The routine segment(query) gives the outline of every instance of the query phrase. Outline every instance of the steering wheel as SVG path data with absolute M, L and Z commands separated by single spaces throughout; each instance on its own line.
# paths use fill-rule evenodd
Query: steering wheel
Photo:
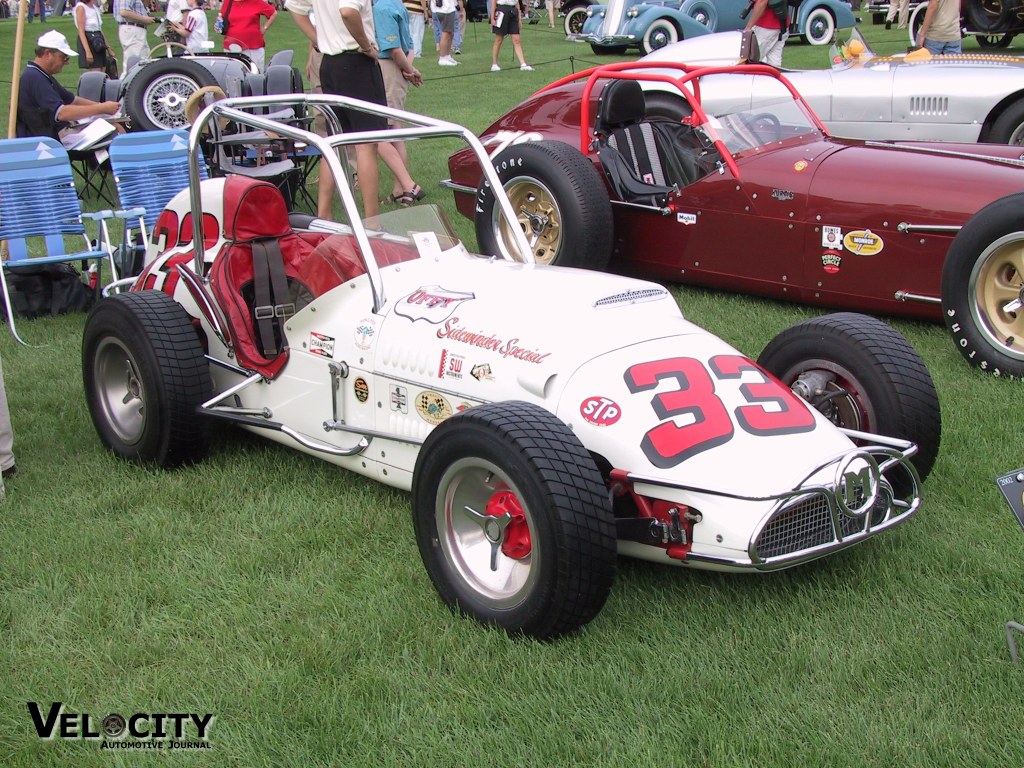
M 179 48 L 182 53 L 187 53 L 187 47 L 182 43 L 170 41 L 164 41 L 154 46 L 149 50 L 148 56 L 150 59 L 164 57 L 170 58 L 175 55 L 174 50 Z M 165 49 L 165 53 L 160 53 L 161 49 Z
M 184 115 L 189 124 L 193 125 L 201 112 L 207 106 L 226 97 L 226 92 L 219 86 L 214 85 L 210 86 L 205 86 L 196 90 L 188 99 L 185 105 L 184 111 Z M 203 126 L 203 133 L 209 133 L 209 125 Z
M 781 124 L 777 116 L 771 113 L 764 112 L 749 116 L 743 116 L 744 123 L 753 134 L 764 143 L 771 141 L 780 141 L 783 137 L 783 133 Z M 772 134 L 766 138 L 768 131 Z

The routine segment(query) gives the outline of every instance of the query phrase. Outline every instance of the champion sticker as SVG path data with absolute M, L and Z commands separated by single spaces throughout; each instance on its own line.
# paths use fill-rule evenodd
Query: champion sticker
M 356 399 L 361 403 L 365 403 L 369 397 L 369 388 L 368 384 L 364 378 L 359 377 L 354 380 L 353 386 Z
M 408 414 L 408 395 L 407 388 L 400 385 L 392 384 L 389 388 L 389 401 L 391 410 L 405 414 Z
M 315 332 L 310 332 L 309 349 L 311 353 L 330 358 L 333 357 L 335 341 L 334 337 Z
M 462 292 L 449 290 L 439 286 L 422 286 L 398 301 L 395 307 L 395 314 L 411 319 L 414 323 L 418 319 L 423 319 L 432 324 L 438 324 L 449 318 L 455 310 L 461 303 L 475 298 L 475 294 L 471 292 Z
M 676 218 L 678 223 L 685 225 L 693 225 L 697 223 L 697 214 L 677 212 Z
M 445 397 L 439 393 L 432 391 L 425 391 L 418 394 L 416 398 L 416 412 L 427 422 L 434 425 L 439 424 L 453 414 L 451 406 Z
M 376 332 L 376 326 L 377 322 L 376 318 L 369 317 L 363 319 L 357 324 L 354 334 L 354 342 L 357 347 L 364 350 L 369 349 L 372 345 L 373 338 Z
M 584 400 L 580 406 L 580 413 L 586 421 L 597 426 L 609 426 L 617 422 L 621 415 L 621 410 L 617 404 L 609 398 L 598 396 L 592 396 Z
M 884 247 L 884 243 L 880 237 L 869 230 L 856 230 L 848 233 L 843 240 L 846 249 L 857 255 L 868 256 L 876 255 L 882 251 Z
M 841 228 L 833 226 L 822 226 L 822 247 L 832 249 L 842 249 L 842 233 Z
M 839 272 L 842 264 L 842 257 L 840 252 L 836 250 L 828 250 L 823 253 L 821 257 L 821 261 L 823 268 L 826 273 L 833 274 Z

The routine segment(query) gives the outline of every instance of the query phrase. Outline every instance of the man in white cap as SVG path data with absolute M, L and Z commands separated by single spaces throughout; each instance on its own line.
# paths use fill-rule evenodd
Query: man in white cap
M 119 101 L 97 102 L 72 94 L 54 78 L 76 53 L 70 46 L 65 36 L 56 30 L 50 30 L 38 38 L 35 50 L 35 58 L 27 64 L 20 77 L 17 116 L 17 137 L 46 136 L 59 140 L 60 131 L 72 122 L 99 115 L 114 115 L 119 109 Z

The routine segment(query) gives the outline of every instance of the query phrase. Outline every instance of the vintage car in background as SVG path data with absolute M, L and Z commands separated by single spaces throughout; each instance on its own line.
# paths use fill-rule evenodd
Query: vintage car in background
M 833 135 L 855 138 L 1024 144 L 1024 58 L 984 53 L 932 56 L 925 51 L 891 56 L 875 56 L 861 35 L 854 29 L 844 55 L 836 55 L 829 70 L 782 70 L 787 80 L 793 84 Z M 727 32 L 701 37 L 663 48 L 646 57 L 642 61 L 665 61 L 697 66 L 724 66 L 741 63 L 744 43 L 741 32 Z M 750 104 L 761 77 L 731 73 L 704 78 L 707 87 L 702 94 L 704 108 L 712 113 Z M 661 93 L 660 100 L 674 99 L 681 110 L 684 102 L 673 87 L 653 82 L 644 87 Z
M 832 138 L 789 81 L 769 65 L 695 68 L 648 60 L 607 65 L 554 82 L 502 116 L 481 134 L 539 260 L 602 269 L 608 267 L 658 278 L 747 292 L 814 305 L 945 321 L 957 348 L 970 363 L 996 375 L 1024 377 L 1024 237 L 1020 223 L 1024 202 L 1024 167 L 1019 146 L 862 141 Z M 449 157 L 450 180 L 460 212 L 474 219 L 483 252 L 502 252 L 509 234 L 495 216 L 490 185 L 482 181 L 478 159 L 463 151 Z M 727 108 L 710 111 L 716 76 L 755 78 L 748 96 Z M 675 87 L 674 101 L 659 93 L 644 94 L 641 83 Z
M 590 43 L 595 53 L 623 53 L 629 48 L 638 46 L 645 55 L 677 42 L 698 37 L 702 32 L 691 24 L 696 21 L 707 32 L 743 29 L 746 22 L 742 15 L 748 4 L 748 0 L 684 0 L 681 4 L 672 0 L 610 0 L 604 5 L 592 5 L 586 10 L 587 16 L 579 33 L 570 33 L 570 16 L 565 17 L 568 38 Z M 840 0 L 804 0 L 791 13 L 791 34 L 801 36 L 812 45 L 825 45 L 831 43 L 837 30 L 853 26 L 856 22 L 848 5 Z
M 132 130 L 155 130 L 187 128 L 189 124 L 185 111 L 189 100 L 201 89 L 232 97 L 303 91 L 303 79 L 298 69 L 291 66 L 292 50 L 277 52 L 268 62 L 266 72 L 261 73 L 256 65 L 238 49 L 194 54 L 185 52 L 181 44 L 164 42 L 154 47 L 148 56 L 131 67 L 123 79 L 109 79 L 101 72 L 85 72 L 80 76 L 77 94 L 97 101 L 121 100 Z
M 85 395 L 98 436 L 118 457 L 168 467 L 201 460 L 209 445 L 211 421 L 227 422 L 412 494 L 413 528 L 424 564 L 443 600 L 455 610 L 514 633 L 550 638 L 584 625 L 599 612 L 612 587 L 617 552 L 668 564 L 731 571 L 769 571 L 792 566 L 844 549 L 907 520 L 920 506 L 920 483 L 934 463 L 942 435 L 938 400 L 926 366 L 901 335 L 874 317 L 846 314 L 813 319 L 781 332 L 755 362 L 685 319 L 667 288 L 635 278 L 537 265 L 482 145 L 466 127 L 335 96 L 265 97 L 216 101 L 200 113 L 190 135 L 191 186 L 171 200 L 154 227 L 146 264 L 128 291 L 105 298 L 89 313 L 82 342 Z M 386 140 L 390 130 L 343 134 L 330 112 L 331 137 L 322 138 L 272 115 L 300 113 L 344 105 L 402 120 L 405 138 L 449 147 L 454 139 L 464 142 L 495 191 L 494 205 L 510 223 L 505 257 L 476 256 L 460 241 L 438 205 L 421 204 L 363 220 L 338 154 L 340 146 Z M 275 142 L 292 141 L 315 147 L 338 181 L 341 213 L 334 222 L 290 214 L 274 184 L 238 175 L 199 181 L 199 142 L 233 126 Z M 390 519 L 388 536 L 401 536 L 408 526 Z
M 1024 32 L 1024 5 L 1014 0 L 961 0 L 961 22 L 962 32 L 965 37 L 973 36 L 982 48 L 1003 48 L 1009 46 L 1015 36 Z M 911 45 L 915 45 L 928 5 L 927 1 L 914 4 L 909 18 L 908 33 Z

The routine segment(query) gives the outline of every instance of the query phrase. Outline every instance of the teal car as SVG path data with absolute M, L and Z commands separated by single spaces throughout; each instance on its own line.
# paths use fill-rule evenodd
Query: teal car
M 840 0 L 805 0 L 798 2 L 790 0 L 790 36 L 802 36 L 810 45 L 825 45 L 831 43 L 837 30 L 852 27 L 857 23 L 849 4 Z M 682 12 L 698 20 L 713 32 L 720 32 L 743 29 L 746 23 L 745 11 L 749 8 L 749 0 L 684 0 L 680 8 Z

